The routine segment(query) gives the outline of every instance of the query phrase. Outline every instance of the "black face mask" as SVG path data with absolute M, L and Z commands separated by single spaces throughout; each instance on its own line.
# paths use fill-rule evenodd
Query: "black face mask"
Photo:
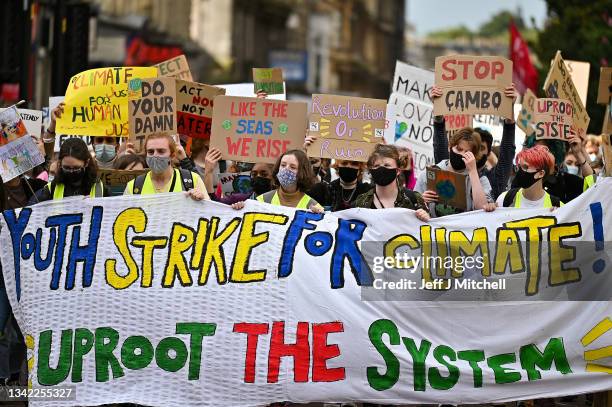
M 65 172 L 60 169 L 61 173 L 61 177 L 59 177 L 61 181 L 62 182 L 66 184 L 79 184 L 82 179 L 85 172 L 84 168 L 77 171 L 67 172 Z
M 393 168 L 379 167 L 378 168 L 370 170 L 371 177 L 375 184 L 381 186 L 386 186 L 392 183 L 396 179 L 397 175 L 397 169 Z
M 454 170 L 461 171 L 465 169 L 466 167 L 465 163 L 463 160 L 463 156 L 459 154 L 455 153 L 451 148 L 450 153 L 450 161 L 451 165 Z
M 346 183 L 350 183 L 354 182 L 357 178 L 358 174 L 358 169 L 354 168 L 346 167 L 339 167 L 338 170 L 338 174 L 341 180 Z
M 487 163 L 488 155 L 483 155 L 477 162 L 477 167 L 478 169 L 482 169 L 486 164 Z
M 524 169 L 519 169 L 515 176 L 515 177 L 512 183 L 512 188 L 521 188 L 526 189 L 530 187 L 540 179 L 535 179 L 536 172 L 531 173 L 523 170 Z
M 253 177 L 255 178 L 251 178 L 251 186 L 256 195 L 260 195 L 267 192 L 271 190 L 271 181 L 269 178 L 259 177 Z

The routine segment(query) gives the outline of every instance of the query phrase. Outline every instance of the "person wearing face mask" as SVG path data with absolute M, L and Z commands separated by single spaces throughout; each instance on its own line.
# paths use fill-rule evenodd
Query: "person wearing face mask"
M 416 183 L 416 178 L 414 172 L 414 163 L 412 150 L 406 147 L 397 147 L 400 154 L 401 170 L 401 185 L 405 186 L 408 189 L 412 190 Z
M 258 201 L 276 205 L 308 210 L 317 213 L 322 213 L 324 209 L 320 204 L 306 193 L 313 185 L 314 175 L 309 160 L 304 151 L 298 150 L 289 150 L 281 155 L 277 160 L 272 171 L 272 176 L 276 183 L 279 187 L 256 197 Z M 235 209 L 242 209 L 244 206 L 244 200 L 231 205 Z
M 545 146 L 537 145 L 531 148 L 524 149 L 516 156 L 517 166 L 515 178 L 517 187 L 513 188 L 508 191 L 501 194 L 497 200 L 497 206 L 520 208 L 554 208 L 564 206 L 559 198 L 546 192 L 544 188 L 543 182 L 546 177 L 554 171 L 554 157 Z
M 503 130 L 497 163 L 494 167 L 490 169 L 486 167 L 487 161 L 491 153 L 493 140 L 491 133 L 486 130 L 479 128 L 473 129 L 480 134 L 481 142 L 482 155 L 476 164 L 477 168 L 482 175 L 486 176 L 491 187 L 491 196 L 494 200 L 503 192 L 507 189 L 508 182 L 512 173 L 513 163 L 516 151 L 515 140 L 515 122 L 514 117 L 503 119 Z M 434 136 L 433 140 L 434 154 L 434 162 L 440 162 L 449 158 L 448 139 L 446 135 L 445 122 L 444 116 L 434 116 Z M 518 94 L 514 84 L 504 90 L 505 96 L 513 98 L 515 102 Z M 434 85 L 430 91 L 430 97 L 432 101 L 437 98 L 442 96 L 442 89 Z
M 593 170 L 588 161 L 588 155 L 580 137 L 572 133 L 567 140 L 536 140 L 533 135 L 526 138 L 524 146 L 528 148 L 538 145 L 542 145 L 548 148 L 555 158 L 555 171 L 544 179 L 544 188 L 549 194 L 559 197 L 563 203 L 567 203 L 578 196 L 595 183 L 596 177 Z M 576 161 L 569 160 L 570 168 L 567 167 L 565 161 L 567 153 L 571 153 Z M 574 164 L 578 169 L 577 175 L 572 172 L 577 171 L 573 168 Z M 511 187 L 517 187 L 514 180 Z
M 324 181 L 318 183 L 309 191 L 309 195 L 327 209 L 333 211 L 337 211 L 352 208 L 358 196 L 368 191 L 373 187 L 369 184 L 361 181 L 365 167 L 364 163 L 346 160 L 337 160 L 332 166 L 340 177 L 329 183 Z
M 596 162 L 600 156 L 601 136 L 593 135 L 588 135 L 586 143 L 585 148 L 587 154 L 590 162 Z
M 27 350 L 23 335 L 15 318 L 10 304 L 4 283 L 4 278 L 2 274 L 2 268 L 0 264 L 0 383 L 11 385 L 19 385 L 23 386 L 27 385 Z M 8 196 L 9 192 L 5 188 L 5 184 L 0 176 L 0 212 L 10 209 L 14 209 Z
M 96 163 L 99 169 L 112 169 L 114 163 L 117 156 L 117 151 L 119 146 L 118 137 L 92 137 L 91 140 L 92 140 Z
M 256 199 L 257 196 L 266 193 L 272 189 L 273 181 L 272 174 L 273 168 L 272 164 L 262 163 L 255 163 L 250 170 L 252 193 L 243 193 L 235 192 L 227 196 L 223 196 L 213 193 L 212 176 L 205 179 L 205 184 L 211 198 L 214 201 L 229 205 L 249 199 Z M 221 153 L 218 149 L 212 148 L 207 155 L 205 166 L 207 174 L 210 170 L 211 174 L 221 157 Z
M 400 156 L 396 147 L 392 145 L 388 145 L 378 144 L 368 160 L 367 165 L 371 178 L 374 183 L 374 187 L 367 192 L 358 196 L 353 207 L 360 208 L 378 209 L 397 208 L 405 208 L 414 210 L 416 217 L 420 220 L 425 222 L 430 219 L 425 203 L 420 194 L 399 185 L 398 178 L 400 174 Z
M 81 195 L 92 197 L 106 197 L 111 196 L 110 190 L 103 185 L 101 181 L 97 178 L 97 167 L 96 162 L 90 155 L 87 144 L 79 137 L 67 139 L 62 145 L 59 153 L 57 173 L 53 181 L 48 183 L 33 196 L 28 203 L 30 205 L 49 200 L 58 200 L 68 197 Z
M 565 164 L 565 168 L 567 173 L 578 176 L 579 174 L 580 169 L 577 164 L 578 162 L 574 154 L 570 151 L 566 153 L 564 164 Z
M 481 140 L 479 134 L 471 127 L 459 129 L 450 139 L 450 159 L 438 163 L 437 167 L 443 170 L 466 174 L 469 178 L 468 187 L 466 192 L 471 198 L 468 211 L 483 209 L 487 211 L 495 210 L 495 204 L 491 196 L 491 187 L 488 178 L 484 175 L 479 174 L 477 167 L 478 160 L 482 158 Z M 438 217 L 462 212 L 461 209 L 438 203 L 438 195 L 435 191 L 427 190 L 426 170 L 418 176 L 415 191 L 422 193 L 425 201 L 429 206 L 431 215 Z
M 184 192 L 194 200 L 201 200 L 210 199 L 207 193 L 203 182 L 199 175 L 193 172 L 181 169 L 174 169 L 171 164 L 177 153 L 177 147 L 174 140 L 171 136 L 163 134 L 153 134 L 148 136 L 145 142 L 144 149 L 146 153 L 146 163 L 150 170 L 147 174 L 141 175 L 127 184 L 124 194 L 129 195 L 136 195 L 140 194 L 149 195 L 160 193 L 175 192 Z

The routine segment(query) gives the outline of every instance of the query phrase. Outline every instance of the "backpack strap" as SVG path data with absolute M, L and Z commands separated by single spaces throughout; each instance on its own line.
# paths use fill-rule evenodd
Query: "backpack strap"
M 179 169 L 183 190 L 183 191 L 187 191 L 194 188 L 195 187 L 194 182 L 193 175 L 191 171 L 181 168 Z
M 549 195 L 551 202 L 552 206 L 555 207 L 559 208 L 561 205 L 561 200 L 557 197 L 551 194 L 549 194 Z
M 132 194 L 141 194 L 146 178 L 146 176 L 149 174 L 147 173 L 139 175 L 135 178 L 133 183 L 132 190 Z
M 503 203 L 503 207 L 512 207 L 514 202 L 514 200 L 519 189 L 520 188 L 513 188 L 509 190 L 508 190 L 505 196 L 504 197 Z
M 99 197 L 103 197 L 103 186 L 101 181 L 99 179 L 95 184 L 95 193 L 94 197 L 98 198 Z

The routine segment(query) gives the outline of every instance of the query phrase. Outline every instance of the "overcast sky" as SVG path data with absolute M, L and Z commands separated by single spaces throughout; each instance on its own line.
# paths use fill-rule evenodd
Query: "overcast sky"
M 406 19 L 415 26 L 418 36 L 424 35 L 430 32 L 463 24 L 472 29 L 478 28 L 482 23 L 487 21 L 494 14 L 502 10 L 516 11 L 520 5 L 525 23 L 530 26 L 531 17 L 535 18 L 536 26 L 541 28 L 546 16 L 546 5 L 544 0 L 406 0 L 407 4 L 406 11 Z

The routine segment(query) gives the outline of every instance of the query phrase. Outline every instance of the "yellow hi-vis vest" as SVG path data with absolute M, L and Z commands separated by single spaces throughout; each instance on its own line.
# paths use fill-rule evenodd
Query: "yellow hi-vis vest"
M 521 208 L 521 203 L 523 195 L 522 194 L 522 188 L 517 191 L 514 201 L 513 207 L 517 208 Z M 550 195 L 546 191 L 545 193 L 543 205 L 543 208 L 552 208 L 553 206 Z M 564 206 L 563 202 L 559 202 L 560 206 Z
M 269 203 L 275 205 L 281 206 L 280 199 L 277 191 L 270 192 L 260 195 L 255 198 L 259 201 Z M 305 194 L 304 195 L 297 204 L 296 209 L 309 209 L 309 205 L 313 200 L 309 195 Z
M 53 191 L 53 200 L 60 200 L 64 198 L 64 184 L 58 182 L 53 189 L 52 187 L 52 183 L 49 182 L 46 186 L 50 192 Z M 89 196 L 93 198 L 99 197 L 103 197 L 103 187 L 102 182 L 98 180 L 91 188 Z
M 127 184 L 126 188 L 134 194 L 137 195 L 152 195 L 157 193 L 154 185 L 151 179 L 151 173 L 150 171 L 145 174 L 141 175 Z M 197 180 L 197 175 L 194 173 L 190 173 L 185 170 L 185 178 L 180 169 L 174 169 L 174 173 L 172 178 L 169 192 L 184 192 L 183 184 L 187 182 L 186 189 L 192 189 Z M 144 177 L 144 182 L 140 181 L 142 185 L 139 189 L 138 185 L 139 177 Z M 189 179 L 185 179 L 186 176 Z

